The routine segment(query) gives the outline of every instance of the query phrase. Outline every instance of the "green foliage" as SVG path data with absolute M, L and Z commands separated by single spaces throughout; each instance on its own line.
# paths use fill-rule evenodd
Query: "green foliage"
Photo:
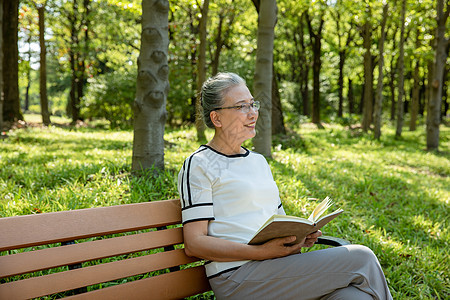
M 187 0 L 180 1 L 170 1 L 169 26 L 169 67 L 170 71 L 169 75 L 170 87 L 167 104 L 168 118 L 168 123 L 172 126 L 193 122 L 195 118 L 195 112 L 194 105 L 198 90 L 197 83 L 197 60 L 199 43 L 198 38 L 198 27 L 201 14 L 197 1 Z M 248 86 L 252 87 L 254 67 L 254 56 L 256 44 L 256 26 L 257 20 L 256 9 L 248 9 L 248 3 L 241 1 L 220 0 L 210 4 L 208 27 L 208 42 L 206 54 L 207 76 L 213 75 L 212 64 L 217 48 L 218 28 L 221 18 L 223 18 L 221 36 L 223 43 L 217 71 L 229 71 L 238 73 L 247 80 Z
M 102 74 L 90 79 L 86 94 L 83 99 L 84 105 L 81 114 L 90 119 L 99 119 L 106 118 L 110 123 L 110 128 L 129 127 L 132 125 L 133 112 L 132 107 L 135 95 L 136 87 L 136 71 L 132 69 L 129 71 L 118 71 L 110 73 Z
M 315 203 L 311 198 L 330 196 L 346 213 L 324 228 L 324 233 L 345 238 L 352 242 L 367 245 L 376 253 L 385 272 L 394 299 L 445 299 L 449 297 L 450 284 L 448 276 L 449 254 L 449 224 L 450 176 L 450 129 L 444 126 L 441 131 L 441 152 L 425 152 L 425 133 L 423 129 L 413 132 L 406 131 L 401 139 L 394 139 L 394 129 L 388 126 L 383 127 L 385 135 L 378 141 L 356 129 L 350 130 L 338 125 L 325 124 L 325 130 L 318 130 L 314 124 L 302 123 L 288 136 L 276 136 L 273 140 L 273 158 L 269 162 L 287 213 L 302 216 L 308 215 Z M 132 178 L 131 173 L 132 131 L 108 131 L 86 128 L 71 130 L 54 127 L 32 128 L 8 132 L 9 138 L 0 141 L 0 217 L 102 206 L 106 206 L 178 197 L 176 184 L 178 172 L 185 158 L 198 147 L 194 130 L 187 127 L 166 130 L 165 172 L 158 174 Z M 210 138 L 213 132 L 209 130 L 205 133 Z
M 358 110 L 364 84 L 363 51 L 361 27 L 368 19 L 372 22 L 372 34 L 371 49 L 373 58 L 374 82 L 377 82 L 378 70 L 375 66 L 378 60 L 378 46 L 382 6 L 381 1 L 298 1 L 278 0 L 278 21 L 275 28 L 274 63 L 280 88 L 288 86 L 289 99 L 283 99 L 283 110 L 289 122 L 297 123 L 298 116 L 290 112 L 300 113 L 302 104 L 299 79 L 306 75 L 310 94 L 312 89 L 312 59 L 313 55 L 308 27 L 302 13 L 308 11 L 312 19 L 312 27 L 317 30 L 318 16 L 324 13 L 321 59 L 321 120 L 333 120 L 337 114 L 338 104 L 338 91 L 342 88 L 344 114 L 349 112 L 348 96 L 349 92 L 348 79 L 353 81 L 354 113 Z M 86 63 L 85 78 L 90 78 L 83 93 L 90 104 L 95 97 L 112 101 L 106 82 L 116 82 L 114 76 L 125 77 L 117 84 L 126 88 L 129 72 L 135 72 L 141 37 L 141 2 L 136 0 L 110 0 L 106 1 L 90 1 L 89 14 L 80 2 L 75 8 L 72 1 L 46 1 L 46 32 L 48 80 L 48 94 L 51 112 L 60 116 L 65 113 L 71 86 L 71 73 L 69 52 L 75 50 Z M 194 120 L 194 103 L 197 93 L 198 22 L 201 14 L 198 0 L 171 0 L 169 16 L 169 75 L 170 87 L 167 104 L 168 117 L 167 121 L 170 126 L 186 125 Z M 220 49 L 218 71 L 233 71 L 244 77 L 252 91 L 256 51 L 257 11 L 249 0 L 217 0 L 210 3 L 206 54 L 207 76 L 212 75 L 215 55 Z M 413 85 L 412 74 L 416 63 L 420 64 L 420 81 L 427 86 L 427 63 L 433 59 L 434 52 L 432 46 L 435 24 L 435 4 L 432 0 L 414 1 L 408 0 L 406 17 L 405 66 L 405 100 L 408 106 Z M 29 0 L 20 3 L 20 92 L 22 96 L 28 83 L 27 72 L 32 67 L 30 97 L 31 104 L 39 105 L 38 75 L 37 12 Z M 389 3 L 390 7 L 386 30 L 387 34 L 385 48 L 384 109 L 388 110 L 391 98 L 390 82 L 397 90 L 396 71 L 398 57 L 400 6 Z M 92 107 L 83 110 L 88 118 L 108 118 L 108 108 L 93 112 Z M 339 85 L 339 53 L 342 49 L 346 51 L 346 59 L 343 68 L 344 83 Z M 113 127 L 128 127 L 130 118 L 126 116 L 117 117 L 113 121 Z M 301 74 L 301 68 L 309 67 L 309 74 Z M 31 60 L 28 51 L 28 41 L 31 36 Z M 421 91 L 422 111 L 426 91 Z M 71 38 L 71 26 L 75 28 L 75 36 Z M 103 88 L 88 88 L 91 83 Z M 113 102 L 112 106 L 117 107 L 124 104 Z M 346 43 L 348 36 L 352 36 L 351 42 Z M 222 43 L 218 43 L 220 36 Z

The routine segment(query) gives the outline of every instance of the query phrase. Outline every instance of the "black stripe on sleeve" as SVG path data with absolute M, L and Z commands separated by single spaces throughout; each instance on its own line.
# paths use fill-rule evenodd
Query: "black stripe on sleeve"
M 182 203 L 183 205 L 181 206 L 186 207 L 187 205 L 186 201 L 185 203 L 184 190 L 184 184 L 185 168 L 186 160 L 185 160 L 182 167 L 181 185 L 181 195 Z
M 209 220 L 207 221 L 215 220 L 215 218 L 213 217 L 208 217 L 204 218 L 200 218 L 187 220 L 181 223 L 184 225 L 188 223 L 194 222 L 197 221 L 204 221 Z
M 193 155 L 189 158 L 188 164 L 188 168 L 186 173 L 187 187 L 187 193 L 188 193 L 187 197 L 188 202 L 188 206 L 190 206 L 192 205 L 192 201 L 190 187 L 189 176 L 191 163 Z
M 188 202 L 188 206 L 192 206 L 192 198 L 191 194 L 189 178 L 190 178 L 190 170 L 192 159 L 194 155 L 201 152 L 202 151 L 206 150 L 208 148 L 203 148 L 194 153 L 189 157 L 187 173 L 186 172 L 187 182 Z
M 213 203 L 197 203 L 199 204 L 190 205 L 192 206 L 187 206 L 182 208 L 182 211 L 188 209 L 196 207 L 205 206 L 213 206 Z
M 278 206 L 278 210 L 279 209 L 282 207 L 282 203 L 281 202 Z

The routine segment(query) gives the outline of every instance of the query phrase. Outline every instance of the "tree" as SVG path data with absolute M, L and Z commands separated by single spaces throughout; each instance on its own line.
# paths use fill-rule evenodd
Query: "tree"
M 286 129 L 285 127 L 283 113 L 278 85 L 277 74 L 274 67 L 272 73 L 272 100 L 272 113 L 271 117 L 272 123 L 272 135 L 277 134 L 286 134 Z
M 72 116 L 72 125 L 83 118 L 80 113 L 81 105 L 81 101 L 83 97 L 84 89 L 87 81 L 86 68 L 86 61 L 89 55 L 89 38 L 90 24 L 89 20 L 91 11 L 91 0 L 73 0 L 71 7 L 61 7 L 62 13 L 61 13 L 67 20 L 66 24 L 68 24 L 66 36 L 70 36 L 70 40 L 65 41 L 69 58 L 71 78 L 70 95 L 67 112 Z
M 446 65 L 447 53 L 447 48 L 449 45 L 449 38 L 445 38 L 446 28 L 446 23 L 449 16 L 450 9 L 450 5 L 448 1 L 446 3 L 444 12 L 444 0 L 437 0 L 436 5 L 436 10 L 437 14 L 436 19 L 435 44 L 435 51 L 433 71 L 431 85 L 430 97 L 428 105 L 427 116 L 427 150 L 437 150 L 439 143 L 439 136 L 440 116 L 442 96 L 442 90 L 444 78 L 444 69 Z
M 420 95 L 419 94 L 420 90 L 419 81 L 420 81 L 419 74 L 421 61 L 419 56 L 417 54 L 414 60 L 416 60 L 414 69 L 413 74 L 413 86 L 411 103 L 410 124 L 410 131 L 415 131 L 416 129 L 417 118 L 419 110 L 419 99 Z M 419 49 L 420 45 L 420 27 L 418 26 L 416 30 L 416 49 Z
M 136 172 L 147 169 L 155 168 L 160 170 L 164 170 L 164 128 L 167 113 L 165 107 L 167 97 L 169 90 L 169 86 L 168 75 L 169 71 L 168 62 L 168 20 L 169 2 L 166 0 L 144 0 L 142 3 L 142 26 L 140 54 L 138 60 L 138 72 L 135 103 L 134 104 L 134 112 L 135 116 L 134 127 L 132 170 Z
M 369 16 L 371 15 L 369 3 L 366 8 L 366 20 L 362 28 L 362 32 L 364 48 L 365 49 L 364 56 L 364 91 L 363 104 L 362 129 L 367 132 L 372 122 L 373 112 L 373 77 L 372 56 L 371 52 L 372 38 L 372 24 Z
M 308 10 L 305 14 L 306 18 L 311 41 L 311 45 L 313 54 L 313 90 L 312 113 L 312 122 L 316 124 L 320 128 L 322 128 L 320 116 L 320 76 L 321 64 L 322 32 L 323 27 L 324 23 L 324 17 L 325 9 L 321 6 L 318 20 L 319 24 L 314 32 L 311 19 Z
M 47 70 L 46 55 L 45 32 L 45 9 L 47 1 L 45 1 L 42 3 L 33 2 L 38 12 L 39 20 L 39 33 L 40 55 L 40 96 L 41 112 L 43 124 L 48 126 L 50 123 L 50 115 L 48 107 L 47 86 Z
M 381 26 L 381 31 L 379 45 L 378 77 L 377 89 L 376 94 L 374 113 L 374 139 L 380 139 L 381 133 L 382 110 L 383 94 L 382 96 L 383 88 L 383 78 L 384 56 L 384 48 L 385 36 L 386 36 L 385 32 L 385 28 L 388 12 L 388 4 L 385 4 L 383 8 L 383 16 Z
M 395 86 L 396 75 L 398 75 L 396 71 L 397 69 L 398 60 L 396 60 L 396 57 L 393 52 L 390 57 L 390 74 L 389 78 L 390 100 L 390 120 L 393 121 L 395 120 L 396 98 L 396 91 Z M 392 43 L 392 49 L 396 49 L 396 38 L 398 30 L 395 24 L 394 27 L 395 26 L 393 33 L 391 37 Z M 394 22 L 394 24 L 398 23 Z
M 214 54 L 211 54 L 212 60 L 211 64 L 212 68 L 212 75 L 216 75 L 218 72 L 220 59 L 220 55 L 224 47 L 229 47 L 229 42 L 231 35 L 233 31 L 233 26 L 236 15 L 239 8 L 235 6 L 237 6 L 235 1 L 231 1 L 230 3 L 226 3 L 220 4 L 220 10 L 218 13 L 218 21 L 217 32 L 214 41 L 215 49 Z
M 306 49 L 307 47 L 305 43 L 304 32 L 304 21 L 306 13 L 302 13 L 298 19 L 299 29 L 299 37 L 298 46 L 296 47 L 299 58 L 299 81 L 302 98 L 302 103 L 303 115 L 308 116 L 311 114 L 310 109 L 309 91 L 308 84 L 310 65 L 306 53 Z M 294 39 L 296 42 L 296 36 L 294 32 Z
M 19 44 L 22 38 L 27 46 L 26 56 L 25 54 L 19 55 L 20 59 L 19 64 L 19 80 L 21 75 L 25 75 L 26 79 L 26 84 L 24 100 L 22 104 L 23 111 L 28 111 L 30 104 L 30 89 L 32 81 L 31 78 L 32 70 L 31 66 L 33 57 L 32 44 L 36 44 L 36 38 L 38 35 L 38 25 L 36 22 L 36 18 L 37 16 L 27 2 L 26 2 L 19 6 Z M 25 50 L 25 44 L 23 47 Z M 19 95 L 20 93 L 20 87 L 19 89 Z
M 337 44 L 336 46 L 339 57 L 339 67 L 338 90 L 338 117 L 343 117 L 343 105 L 344 99 L 343 95 L 344 83 L 344 68 L 346 59 L 348 54 L 350 50 L 350 44 L 354 38 L 355 32 L 352 27 L 353 27 L 353 21 L 349 21 L 349 27 L 345 28 L 346 23 L 344 21 L 342 16 L 349 7 L 343 4 L 342 1 L 337 1 L 335 8 L 332 12 L 332 16 L 334 19 L 336 26 Z
M 306 20 L 305 16 L 307 8 L 297 2 L 287 1 L 279 1 L 279 8 L 282 16 L 279 20 L 277 27 L 274 56 L 275 54 L 274 64 L 276 64 L 277 73 L 276 80 L 278 77 L 280 83 L 287 80 L 298 86 L 299 93 L 296 94 L 291 101 L 297 114 L 301 115 L 310 116 L 309 93 L 309 72 L 311 63 L 309 58 L 310 46 L 307 42 L 308 38 Z
M 259 1 L 253 0 L 255 6 L 259 13 L 258 22 L 256 61 L 253 89 L 254 97 L 261 102 L 261 108 L 259 112 L 259 120 L 256 126 L 257 133 L 253 141 L 256 151 L 267 157 L 271 157 L 272 125 L 272 86 L 274 31 L 275 25 L 277 21 L 277 5 L 276 0 L 271 0 Z
M 401 29 L 399 47 L 400 54 L 399 52 L 398 72 L 399 76 L 398 83 L 398 89 L 397 112 L 397 116 L 396 137 L 400 137 L 402 132 L 403 125 L 404 101 L 403 103 L 404 91 L 404 53 L 405 31 L 405 22 L 406 4 L 406 0 L 402 0 L 401 16 L 400 20 L 401 24 Z
M 3 78 L 4 82 L 3 89 L 4 87 L 3 115 L 4 121 L 8 121 L 12 122 L 18 120 L 23 120 L 23 116 L 20 109 L 19 91 L 18 84 L 18 10 L 19 0 L 3 1 L 3 24 L 2 28 L 3 40 Z
M 209 0 L 204 0 L 203 5 L 201 9 L 201 16 L 199 26 L 199 37 L 200 42 L 198 54 L 197 70 L 197 90 L 196 105 L 195 103 L 196 110 L 195 123 L 197 134 L 197 139 L 200 141 L 206 140 L 205 133 L 205 126 L 202 115 L 202 108 L 200 99 L 201 89 L 203 83 L 206 79 L 206 54 L 207 32 L 208 15 L 209 7 Z
M 348 96 L 349 110 L 349 114 L 353 114 L 354 112 L 354 100 L 353 85 L 352 81 L 349 77 L 348 79 L 348 93 L 347 98 Z

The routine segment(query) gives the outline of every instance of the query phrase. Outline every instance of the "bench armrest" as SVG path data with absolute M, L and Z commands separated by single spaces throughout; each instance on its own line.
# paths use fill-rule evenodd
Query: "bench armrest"
M 348 245 L 352 244 L 348 241 L 344 239 L 334 237 L 330 236 L 323 236 L 319 237 L 317 242 L 315 243 L 318 244 L 333 246 L 341 246 Z

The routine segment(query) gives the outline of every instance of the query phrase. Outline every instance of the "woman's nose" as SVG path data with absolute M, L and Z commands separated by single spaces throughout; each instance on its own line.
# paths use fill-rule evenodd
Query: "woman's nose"
M 250 118 L 257 118 L 259 113 L 258 110 L 258 109 L 252 107 L 251 106 L 247 115 Z

